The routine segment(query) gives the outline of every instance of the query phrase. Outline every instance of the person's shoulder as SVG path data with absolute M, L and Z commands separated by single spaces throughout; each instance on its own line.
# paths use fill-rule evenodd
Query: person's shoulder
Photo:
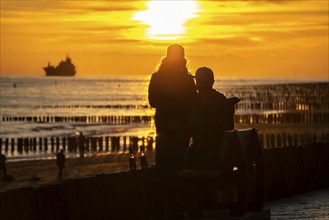
M 213 95 L 216 96 L 217 99 L 222 100 L 226 100 L 227 99 L 225 95 L 214 89 L 213 90 Z
M 158 70 L 157 72 L 153 72 L 151 75 L 150 81 L 151 79 L 151 81 L 158 80 L 160 77 L 161 79 L 161 74 L 159 74 Z
M 195 77 L 189 72 L 186 73 L 187 77 L 194 79 L 193 78 Z
M 194 84 L 192 85 L 196 84 L 194 82 L 194 78 L 192 74 L 188 72 L 182 75 L 185 79 L 185 82 L 187 82 L 191 85 Z

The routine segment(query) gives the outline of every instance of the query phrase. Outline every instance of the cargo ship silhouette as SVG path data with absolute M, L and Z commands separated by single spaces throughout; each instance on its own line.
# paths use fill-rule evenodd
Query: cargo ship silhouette
M 71 58 L 67 55 L 65 61 L 62 61 L 55 67 L 49 64 L 48 62 L 48 66 L 43 68 L 45 72 L 46 76 L 74 76 L 76 73 L 75 67 L 71 60 Z

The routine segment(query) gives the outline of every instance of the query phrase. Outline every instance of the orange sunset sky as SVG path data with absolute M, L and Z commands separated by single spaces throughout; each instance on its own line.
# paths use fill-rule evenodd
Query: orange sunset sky
M 328 70 L 328 10 L 329 5 L 328 0 L 254 0 L 168 1 L 164 0 L 152 1 L 137 0 L 133 1 L 105 1 L 92 0 L 88 1 L 72 0 L 1 0 L 1 75 L 13 75 L 17 74 L 44 75 L 43 68 L 48 62 L 55 65 L 69 53 L 77 69 L 77 76 L 108 75 L 151 74 L 160 60 L 165 54 L 167 46 L 174 43 L 182 44 L 185 48 L 190 70 L 193 74 L 198 67 L 205 66 L 212 68 L 218 77 L 264 77 L 317 78 L 329 79 Z

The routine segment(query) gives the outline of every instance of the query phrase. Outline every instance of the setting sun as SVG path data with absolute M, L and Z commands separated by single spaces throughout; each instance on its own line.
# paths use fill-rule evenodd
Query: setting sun
M 196 12 L 198 12 L 198 6 L 196 1 L 154 1 L 154 0 L 147 3 L 147 10 L 135 13 L 133 17 L 134 20 L 138 20 L 145 24 L 149 26 L 147 32 L 146 37 L 152 39 L 166 40 L 179 39 L 183 37 L 185 33 L 185 28 L 184 23 L 190 19 L 196 17 Z
M 68 53 L 77 67 L 77 76 L 86 75 L 123 75 L 140 74 L 144 75 L 152 73 L 169 44 L 181 44 L 185 47 L 191 73 L 201 66 L 209 66 L 223 77 L 233 77 L 248 78 L 253 77 L 328 78 L 328 0 L 284 0 L 280 1 L 270 0 L 237 0 L 233 1 L 223 0 L 212 1 L 202 0 L 181 0 L 99 1 L 35 1 L 29 0 L 23 1 L 1 0 L 1 41 L 0 49 L 1 57 L 0 70 L 1 74 L 33 74 L 44 75 L 43 68 L 49 62 L 56 65 Z

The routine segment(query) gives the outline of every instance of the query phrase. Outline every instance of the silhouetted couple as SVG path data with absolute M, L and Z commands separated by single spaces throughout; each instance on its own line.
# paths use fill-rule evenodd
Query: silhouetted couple
M 231 121 L 224 116 L 226 111 L 233 108 L 238 99 L 228 100 L 225 96 L 213 89 L 214 75 L 211 69 L 204 67 L 198 69 L 196 73 L 196 83 L 195 85 L 193 77 L 188 71 L 186 64 L 185 52 L 182 46 L 176 44 L 168 47 L 167 51 L 167 55 L 162 61 L 158 69 L 152 76 L 149 86 L 149 102 L 152 107 L 156 108 L 155 119 L 156 131 L 157 135 L 156 140 L 156 169 L 160 188 L 158 194 L 159 202 L 164 201 L 164 204 L 159 206 L 160 209 L 164 207 L 165 210 L 157 210 L 160 214 L 167 215 L 169 219 L 179 219 L 179 214 L 177 208 L 177 193 L 174 180 L 174 173 L 183 168 L 185 155 L 189 145 L 191 137 L 193 137 L 193 143 L 192 147 L 201 147 L 214 143 L 214 137 L 219 137 L 222 131 L 229 129 L 233 129 L 233 120 Z

